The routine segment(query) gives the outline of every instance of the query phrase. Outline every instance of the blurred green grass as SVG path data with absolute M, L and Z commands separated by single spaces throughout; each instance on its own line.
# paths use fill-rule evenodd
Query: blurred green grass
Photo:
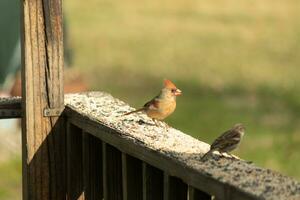
M 6 161 L 1 162 L 0 165 L 0 199 L 10 200 L 21 199 L 22 194 L 22 190 L 21 169 L 21 161 L 20 159 L 16 157 L 16 158 Z
M 161 87 L 163 78 L 171 78 L 185 94 L 178 99 L 178 107 L 174 115 L 167 119 L 168 124 L 209 143 L 222 132 L 238 122 L 244 123 L 247 128 L 247 134 L 240 148 L 235 153 L 245 159 L 253 161 L 261 166 L 270 168 L 300 179 L 300 172 L 298 168 L 300 160 L 300 92 L 299 80 L 300 50 L 300 25 L 298 8 L 300 4 L 297 0 L 278 1 L 268 0 L 264 1 L 228 0 L 207 1 L 195 0 L 180 1 L 176 0 L 131 0 L 127 1 L 111 0 L 89 0 L 84 3 L 77 1 L 65 1 L 64 7 L 70 30 L 69 41 L 74 50 L 74 64 L 86 75 L 93 89 L 106 91 L 136 107 L 140 106 L 155 95 Z

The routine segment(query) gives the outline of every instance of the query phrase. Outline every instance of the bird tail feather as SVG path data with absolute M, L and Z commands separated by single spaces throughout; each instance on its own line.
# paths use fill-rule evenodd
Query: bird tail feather
M 201 161 L 207 160 L 206 159 L 212 152 L 212 150 L 209 150 L 208 152 L 204 154 L 201 158 Z
M 136 110 L 123 114 L 123 116 L 124 116 L 132 114 L 138 112 L 145 110 L 145 108 L 141 108 Z

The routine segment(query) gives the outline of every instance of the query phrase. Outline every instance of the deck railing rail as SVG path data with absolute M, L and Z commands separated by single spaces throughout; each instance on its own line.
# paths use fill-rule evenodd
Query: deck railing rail
M 144 114 L 135 114 L 127 116 L 121 114 L 133 109 L 130 106 L 106 93 L 100 92 L 85 92 L 87 93 L 71 94 L 65 96 L 66 105 L 58 124 L 64 124 L 59 138 L 64 138 L 64 148 L 60 151 L 64 154 L 59 156 L 54 152 L 49 152 L 49 157 L 54 159 L 59 158 L 64 161 L 59 168 L 65 170 L 60 173 L 62 182 L 61 193 L 69 199 L 94 199 L 117 200 L 185 200 L 215 199 L 219 200 L 268 199 L 300 199 L 300 183 L 293 179 L 271 170 L 258 167 L 254 164 L 240 159 L 231 159 L 215 153 L 211 158 L 204 162 L 199 159 L 208 150 L 209 145 L 162 123 L 157 126 Z M 50 175 L 56 177 L 56 173 Z M 145 123 L 140 123 L 142 119 Z M 47 142 L 52 141 L 47 138 Z M 49 191 L 53 192 L 50 187 Z

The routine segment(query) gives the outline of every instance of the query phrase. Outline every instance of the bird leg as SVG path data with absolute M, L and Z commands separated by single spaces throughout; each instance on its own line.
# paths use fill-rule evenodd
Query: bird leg
M 139 125 L 146 124 L 146 122 L 141 119 L 137 121 L 139 122 L 138 123 Z
M 226 157 L 233 158 L 233 157 L 230 153 L 226 152 L 223 152 L 219 151 L 220 155 L 223 157 L 228 158 Z
M 152 118 L 152 122 L 153 121 L 155 125 L 159 127 L 159 125 L 156 119 Z
M 170 127 L 166 122 L 162 122 L 165 124 L 165 131 L 168 132 Z
M 170 127 L 166 122 L 162 122 L 165 124 L 166 128 L 170 128 Z
M 233 159 L 231 160 L 237 159 L 237 158 L 228 152 L 223 152 L 225 153 L 228 155 L 225 157 L 229 156 L 229 159 Z M 223 157 L 224 155 L 222 152 Z
M 146 124 L 145 125 L 155 126 L 156 125 L 148 122 L 143 121 L 145 120 L 140 119 L 140 120 L 136 122 L 140 125 Z

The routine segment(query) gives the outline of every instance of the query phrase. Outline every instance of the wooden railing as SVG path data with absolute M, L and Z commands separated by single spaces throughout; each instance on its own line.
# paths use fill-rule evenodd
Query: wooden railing
M 206 162 L 199 161 L 201 157 L 208 149 L 208 145 L 162 123 L 160 127 L 137 123 L 141 119 L 151 124 L 151 120 L 142 114 L 123 117 L 122 114 L 130 109 L 127 104 L 105 93 L 95 92 L 71 95 L 66 98 L 66 108 L 64 113 L 67 120 L 67 147 L 68 194 L 81 194 L 87 199 L 123 200 L 181 200 L 212 199 L 212 195 L 217 199 L 235 200 L 252 199 L 300 199 L 300 183 L 292 179 L 270 170 L 261 168 L 241 160 L 233 160 L 216 155 Z
M 51 174 L 51 180 L 61 180 L 60 186 L 62 191 L 56 193 L 64 194 L 69 199 L 80 199 L 129 200 L 198 200 L 215 199 L 219 200 L 270 199 L 300 199 L 300 183 L 290 178 L 268 169 L 261 168 L 242 160 L 234 160 L 220 156 L 216 154 L 205 162 L 200 161 L 201 156 L 208 150 L 209 145 L 187 135 L 162 123 L 158 126 L 138 123 L 139 119 L 151 123 L 150 119 L 143 114 L 136 114 L 128 116 L 122 116 L 123 113 L 131 109 L 127 104 L 105 93 L 99 92 L 86 93 L 67 95 L 65 98 L 66 106 L 59 123 L 66 124 L 65 129 L 61 129 L 59 138 L 64 138 L 60 142 L 65 144 L 60 152 L 66 152 L 59 156 L 53 151 L 48 152 L 49 159 L 66 160 L 57 167 L 63 171 L 57 174 Z M 0 110 L 13 106 L 14 112 L 21 113 L 17 109 L 21 99 L 14 99 L 0 100 Z M 37 161 L 33 158 L 29 166 Z M 47 191 L 54 191 L 50 188 L 43 188 Z M 56 143 L 48 139 L 47 143 Z M 10 117 L 7 112 L 5 117 Z M 52 199 L 61 199 L 57 197 Z

